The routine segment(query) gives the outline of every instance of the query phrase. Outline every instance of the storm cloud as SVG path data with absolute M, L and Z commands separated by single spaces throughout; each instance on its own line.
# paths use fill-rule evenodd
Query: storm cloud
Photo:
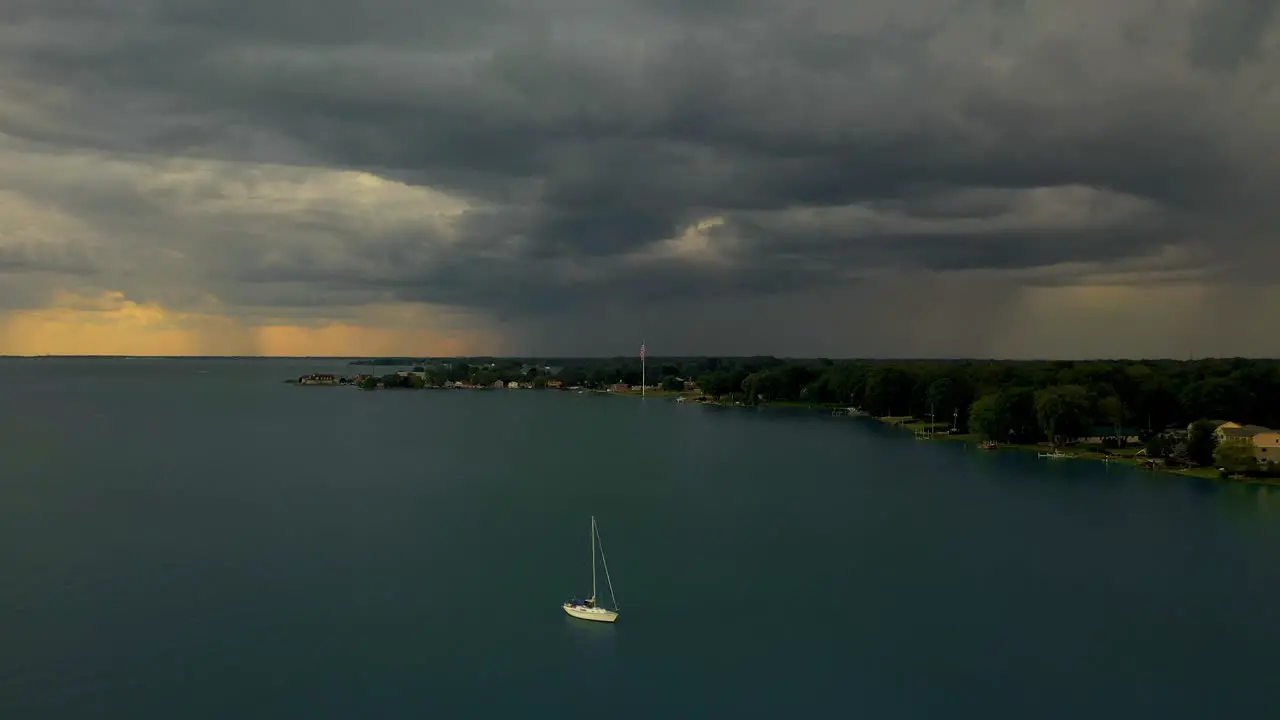
M 0 283 L 28 288 L 37 274 L 66 289 L 113 293 L 185 312 L 332 318 L 372 303 L 416 303 L 488 318 L 512 352 L 611 352 L 642 333 L 678 352 L 1039 354 L 1001 334 L 1037 293 L 1063 287 L 1125 287 L 1175 293 L 1196 283 L 1202 322 L 1234 286 L 1273 287 L 1280 261 L 1274 193 L 1280 173 L 1280 12 L 1261 1 L 793 0 L 788 2 L 609 0 L 444 0 L 440 2 L 301 0 L 17 0 L 0 9 Z M 1175 353 L 1183 346 L 1168 338 L 1145 341 L 1136 352 Z M 1275 342 L 1247 345 L 1249 352 L 1280 352 L 1280 325 L 1271 324 Z M 0 290 L 0 304 L 31 299 Z

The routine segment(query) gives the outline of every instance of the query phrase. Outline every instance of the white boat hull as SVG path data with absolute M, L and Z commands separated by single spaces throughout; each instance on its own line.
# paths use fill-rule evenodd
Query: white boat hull
M 562 606 L 567 614 L 573 617 L 590 621 L 603 622 L 607 622 L 611 623 L 617 621 L 618 613 L 613 611 L 598 607 L 592 608 L 584 606 L 566 604 Z

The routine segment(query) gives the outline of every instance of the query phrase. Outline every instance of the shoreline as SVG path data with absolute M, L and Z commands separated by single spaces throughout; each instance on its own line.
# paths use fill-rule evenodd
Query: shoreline
M 1248 484 L 1266 486 L 1280 486 L 1280 478 L 1252 477 L 1223 477 L 1216 468 L 1170 468 L 1166 466 L 1146 467 L 1135 458 L 1135 453 L 1106 453 L 1079 447 L 1066 449 L 1058 448 L 1069 454 L 1056 460 L 1082 460 L 1122 465 L 1151 473 L 1187 477 L 1224 483 Z M 929 423 L 905 422 L 905 418 L 891 417 L 872 418 L 887 426 L 909 432 L 927 431 Z M 1002 443 L 997 448 L 988 452 L 1007 450 L 1042 453 L 1052 451 L 1050 444 Z M 974 434 L 946 434 L 938 433 L 928 439 L 964 443 L 980 446 L 982 439 Z
M 556 392 L 583 392 L 608 396 L 647 397 L 679 401 L 689 404 L 729 408 L 780 409 L 823 411 L 833 415 L 865 418 L 902 431 L 915 433 L 929 430 L 930 423 L 914 421 L 908 422 L 911 418 L 888 416 L 884 417 L 850 414 L 846 405 L 811 403 L 788 401 L 748 405 L 738 401 L 729 401 L 712 398 L 696 391 L 674 391 L 659 389 L 648 390 L 643 393 L 635 390 L 609 390 L 578 388 L 536 388 Z M 1114 463 L 1156 474 L 1186 477 L 1215 482 L 1280 487 L 1280 478 L 1252 477 L 1224 477 L 1214 468 L 1191 468 L 1147 467 L 1134 458 L 1134 453 L 1107 453 L 1078 447 L 1065 450 L 1068 454 L 1060 460 L 1085 460 L 1109 464 Z M 982 439 L 975 434 L 938 433 L 926 439 L 965 443 L 980 449 Z M 1001 443 L 993 452 L 1003 450 L 1043 453 L 1053 450 L 1049 444 Z M 313 384 L 317 386 L 359 387 L 352 379 L 343 377 L 341 382 Z M 449 388 L 428 386 L 419 389 L 439 389 L 491 390 L 497 388 L 468 386 Z M 312 385 L 298 378 L 283 381 L 295 385 Z M 945 427 L 943 422 L 934 425 Z
M 1252 477 L 1224 477 L 1214 468 L 1192 468 L 1146 467 L 1134 457 L 1133 453 L 1104 453 L 1083 448 L 1064 449 L 1068 455 L 1057 460 L 1083 460 L 1122 465 L 1151 473 L 1192 478 L 1215 482 L 1276 487 L 1280 485 L 1280 478 Z M 695 393 L 681 393 L 665 392 L 668 397 L 686 396 L 701 397 L 694 404 L 742 408 L 752 407 L 761 408 L 805 409 L 815 411 L 829 411 L 846 410 L 846 406 L 796 402 L 764 403 L 754 406 L 704 398 Z M 905 432 L 928 431 L 929 422 L 906 422 L 907 418 L 848 415 L 850 417 L 862 417 Z M 982 439 L 975 434 L 938 433 L 927 439 L 964 443 L 980 448 Z M 1053 450 L 1048 444 L 1001 443 L 998 448 L 987 452 L 1007 450 L 1042 453 Z M 639 393 L 609 393 L 614 394 L 628 394 L 640 397 Z

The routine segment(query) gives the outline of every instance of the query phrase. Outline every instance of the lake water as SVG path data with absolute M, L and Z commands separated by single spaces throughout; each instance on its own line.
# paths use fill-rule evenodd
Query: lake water
M 1080 461 L 1048 461 L 1020 453 L 985 453 L 950 443 L 926 443 L 857 419 L 683 406 L 671 402 L 532 391 L 424 392 L 291 387 L 280 379 L 340 365 L 298 361 L 0 360 L 0 718 L 583 718 L 746 717 L 937 718 L 1276 718 L 1280 711 L 1280 494 L 1272 489 L 1209 483 Z M 590 592 L 589 515 L 596 514 L 623 614 L 615 626 L 582 623 L 562 614 L 562 600 Z

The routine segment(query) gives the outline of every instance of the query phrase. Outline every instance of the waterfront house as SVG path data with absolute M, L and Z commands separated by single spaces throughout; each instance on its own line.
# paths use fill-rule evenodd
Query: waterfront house
M 496 389 L 502 389 L 507 387 L 502 380 L 495 380 L 490 386 L 491 388 Z
M 506 385 L 507 389 L 516 389 L 520 387 L 520 383 L 516 381 L 511 381 Z
M 559 389 L 563 388 L 563 381 L 556 379 L 546 381 L 546 388 L 553 389 Z
M 615 383 L 609 387 L 609 392 L 626 392 L 630 389 L 628 384 L 623 383 Z
M 1280 464 L 1280 432 L 1274 431 L 1267 431 L 1253 435 L 1252 441 L 1255 458 L 1261 463 L 1275 462 Z
M 1247 445 L 1252 444 L 1252 440 L 1257 434 L 1272 432 L 1269 428 L 1256 425 L 1240 425 L 1229 421 L 1219 426 L 1214 432 L 1219 444 L 1238 444 Z

